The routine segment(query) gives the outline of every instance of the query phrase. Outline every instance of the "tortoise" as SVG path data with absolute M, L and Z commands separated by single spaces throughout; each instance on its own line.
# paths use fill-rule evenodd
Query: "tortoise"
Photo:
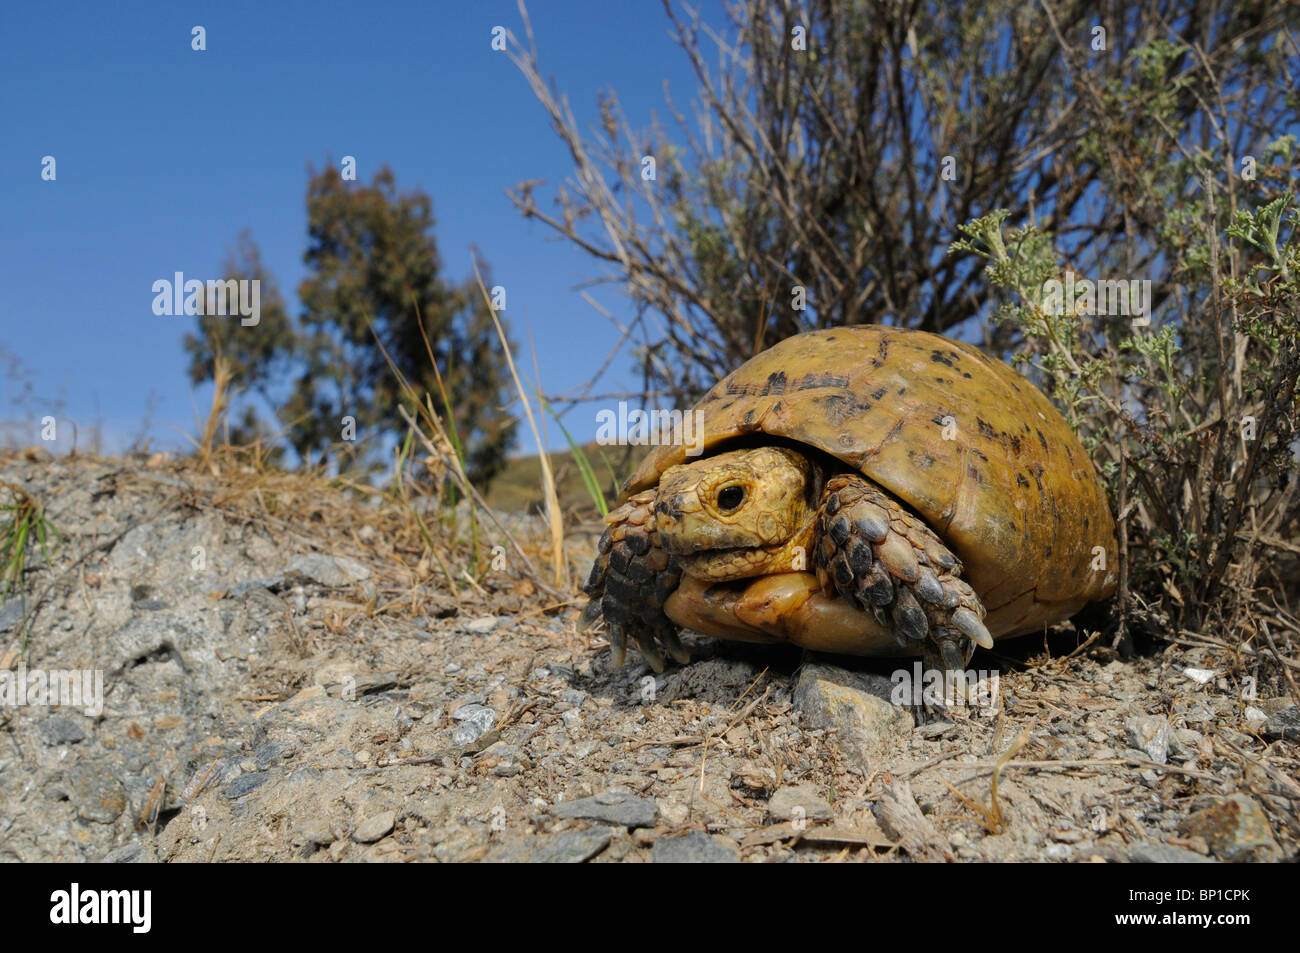
M 791 643 L 811 650 L 862 655 L 923 655 L 931 665 L 955 672 L 968 665 L 975 647 L 1061 621 L 1114 591 L 1115 524 L 1093 463 L 1060 413 L 1030 381 L 967 343 L 916 330 L 868 325 L 800 333 L 758 354 L 717 383 L 694 408 L 704 438 L 692 449 L 679 442 L 655 447 L 625 484 L 600 542 L 585 592 L 591 598 L 577 625 L 582 632 L 604 618 L 616 666 L 622 665 L 629 635 L 653 669 L 663 671 L 663 649 L 683 665 L 690 660 L 677 635 L 681 628 L 732 640 Z

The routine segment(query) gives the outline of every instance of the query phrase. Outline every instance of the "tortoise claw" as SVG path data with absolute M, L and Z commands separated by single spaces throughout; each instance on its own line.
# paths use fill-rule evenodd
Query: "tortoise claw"
M 685 664 L 691 658 L 676 636 L 677 627 L 663 611 L 664 603 L 680 582 L 680 569 L 660 544 L 653 515 L 655 492 L 646 491 L 631 498 L 607 518 L 608 527 L 599 544 L 598 554 L 584 590 L 591 598 L 575 625 L 577 632 L 584 633 L 596 626 L 602 618 L 607 624 L 613 665 L 617 668 L 624 664 L 629 635 L 647 662 L 657 673 L 664 670 L 664 648 L 678 662 Z
M 577 622 L 575 627 L 577 634 L 584 634 L 603 618 L 600 598 L 591 598 Z
M 950 617 L 951 624 L 962 632 L 978 645 L 986 649 L 991 649 L 994 643 L 991 635 L 975 613 L 964 607 L 959 607 L 953 611 Z

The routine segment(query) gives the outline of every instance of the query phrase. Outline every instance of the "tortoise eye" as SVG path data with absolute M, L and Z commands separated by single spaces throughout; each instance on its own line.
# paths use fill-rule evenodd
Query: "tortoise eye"
M 745 491 L 743 487 L 738 485 L 731 485 L 724 488 L 718 493 L 717 502 L 720 509 L 727 512 L 733 511 L 741 505 L 745 498 Z

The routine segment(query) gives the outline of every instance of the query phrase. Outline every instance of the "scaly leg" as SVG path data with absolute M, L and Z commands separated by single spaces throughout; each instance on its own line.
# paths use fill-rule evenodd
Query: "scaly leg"
M 887 493 L 858 474 L 842 474 L 829 480 L 821 502 L 815 563 L 820 582 L 892 628 L 898 644 L 920 650 L 928 665 L 949 672 L 963 671 L 977 644 L 990 649 L 994 641 L 982 621 L 986 611 L 972 588 L 960 576 L 962 565 L 928 526 L 909 513 Z
M 648 490 L 633 497 L 605 518 L 608 526 L 600 541 L 597 555 L 584 591 L 591 598 L 578 623 L 578 632 L 585 631 L 602 618 L 607 622 L 615 667 L 623 664 L 628 635 L 634 639 L 646 660 L 656 672 L 663 672 L 664 663 L 661 647 L 682 665 L 690 661 L 690 655 L 677 639 L 678 627 L 663 611 L 664 603 L 678 585 L 682 574 L 675 561 L 659 542 L 654 511 L 655 490 Z

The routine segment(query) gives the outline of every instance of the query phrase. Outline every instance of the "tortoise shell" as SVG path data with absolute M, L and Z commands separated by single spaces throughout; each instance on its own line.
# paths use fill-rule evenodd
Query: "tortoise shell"
M 716 384 L 696 406 L 705 454 L 712 453 L 744 438 L 779 437 L 815 448 L 855 469 L 895 496 L 933 529 L 965 564 L 965 576 L 989 611 L 984 623 L 994 636 L 1023 633 L 1070 616 L 1089 601 L 1105 598 L 1115 589 L 1115 528 L 1107 499 L 1092 462 L 1060 413 L 1034 385 L 1007 365 L 967 344 L 925 332 L 881 326 L 857 326 L 807 332 L 786 339 L 752 358 Z M 621 500 L 656 485 L 665 468 L 690 461 L 681 443 L 661 445 L 649 454 L 622 489 Z

